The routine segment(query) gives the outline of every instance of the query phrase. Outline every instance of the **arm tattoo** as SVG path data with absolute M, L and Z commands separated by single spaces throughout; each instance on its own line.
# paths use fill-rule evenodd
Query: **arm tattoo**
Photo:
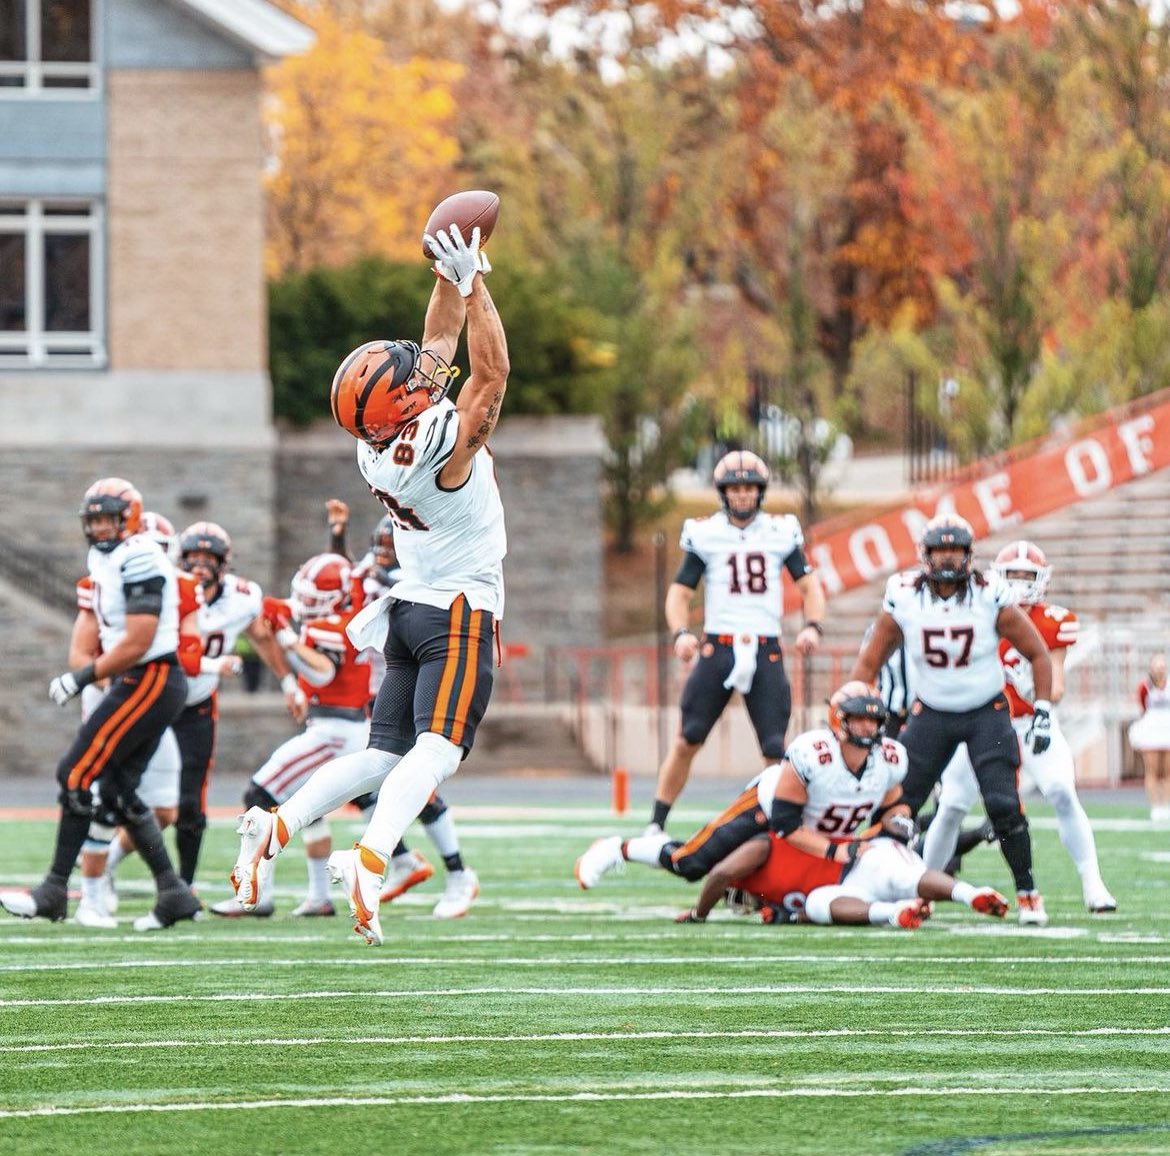
M 485 440 L 495 426 L 501 401 L 501 393 L 497 391 L 488 407 L 481 425 L 468 439 L 466 443 L 467 448 L 478 448 Z

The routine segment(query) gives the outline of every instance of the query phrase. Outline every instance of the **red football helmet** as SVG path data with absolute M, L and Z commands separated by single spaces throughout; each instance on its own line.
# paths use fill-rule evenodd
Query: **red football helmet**
M 459 372 L 429 350 L 422 350 L 411 341 L 374 341 L 362 345 L 343 360 L 334 377 L 331 390 L 331 408 L 336 422 L 355 437 L 377 448 L 386 445 L 411 420 L 443 399 Z
M 165 552 L 169 553 L 174 543 L 176 534 L 174 526 L 165 516 L 153 511 L 143 511 L 141 518 L 141 531 L 151 537 Z
M 118 477 L 99 479 L 89 487 L 85 494 L 79 511 L 85 536 L 90 545 L 104 552 L 110 552 L 123 540 L 140 531 L 142 518 L 142 495 L 130 482 Z M 106 539 L 95 539 L 88 520 L 95 515 L 112 515 L 118 516 L 119 524 L 113 537 Z
M 859 680 L 853 680 L 845 684 L 830 696 L 829 727 L 840 742 L 870 749 L 881 741 L 881 730 L 888 716 L 888 711 L 884 701 L 875 687 Z M 855 734 L 850 725 L 850 719 L 873 719 L 876 725 L 872 734 Z
M 351 591 L 351 570 L 349 561 L 339 554 L 325 553 L 311 557 L 300 568 L 292 580 L 290 602 L 295 617 L 301 622 L 328 616 L 347 604 Z
M 991 568 L 1003 578 L 1020 605 L 1030 606 L 1042 602 L 1050 580 L 1052 568 L 1042 550 L 1029 540 L 1018 540 L 1003 548 L 997 555 Z
M 969 522 L 955 514 L 939 514 L 930 520 L 924 530 L 919 543 L 919 554 L 927 578 L 932 582 L 951 583 L 962 583 L 969 577 L 974 539 L 974 532 Z M 936 566 L 931 557 L 932 551 L 960 549 L 964 551 L 964 558 L 958 566 Z
M 713 470 L 713 482 L 720 496 L 721 503 L 727 515 L 737 517 L 749 517 L 758 511 L 770 478 L 770 472 L 765 462 L 755 453 L 748 451 L 731 451 L 723 456 Z M 757 487 L 755 500 L 741 507 L 730 505 L 727 490 L 733 485 L 751 485 Z

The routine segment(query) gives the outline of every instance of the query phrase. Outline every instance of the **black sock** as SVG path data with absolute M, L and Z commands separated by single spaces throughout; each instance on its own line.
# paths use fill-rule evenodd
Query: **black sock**
M 1002 854 L 1010 869 L 1014 879 L 1017 892 L 1035 890 L 1032 868 L 1032 849 L 1029 830 L 1026 819 L 1007 835 L 1001 835 L 999 842 Z
M 178 887 L 182 884 L 175 872 L 164 843 L 162 833 L 152 812 L 145 812 L 125 819 L 125 828 L 138 852 L 152 873 L 157 889 L 161 891 Z
M 56 838 L 55 850 L 49 874 L 67 882 L 77 860 L 91 824 L 91 816 L 75 814 L 67 808 L 62 808 Z
M 651 822 L 664 829 L 672 804 L 666 803 L 656 798 L 654 803 Z

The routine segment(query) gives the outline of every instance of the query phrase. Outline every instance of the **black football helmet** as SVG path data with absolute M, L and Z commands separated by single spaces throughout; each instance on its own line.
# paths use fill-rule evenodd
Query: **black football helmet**
M 966 581 L 970 575 L 974 535 L 971 524 L 956 514 L 942 514 L 935 517 L 927 524 L 919 543 L 919 553 L 924 574 L 929 581 L 937 583 L 961 583 Z M 940 566 L 935 564 L 931 556 L 933 551 L 961 549 L 964 553 L 963 561 L 957 566 Z

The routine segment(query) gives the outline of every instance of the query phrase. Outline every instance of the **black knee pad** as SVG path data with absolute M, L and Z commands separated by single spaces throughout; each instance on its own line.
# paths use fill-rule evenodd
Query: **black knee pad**
M 439 819 L 447 810 L 447 804 L 440 797 L 436 795 L 433 800 L 428 802 L 423 808 L 419 815 L 419 820 L 425 825 L 431 824 Z
M 1000 841 L 1009 840 L 1014 836 L 1029 833 L 1029 826 L 1026 816 L 1018 812 L 1007 812 L 989 816 L 996 836 Z
M 205 815 L 197 810 L 185 812 L 181 808 L 174 825 L 176 832 L 193 833 L 201 833 L 206 829 L 207 819 Z
M 132 791 L 127 794 L 119 794 L 108 800 L 103 797 L 102 803 L 99 808 L 98 821 L 107 826 L 135 826 L 147 815 L 151 814 L 150 808 L 137 796 L 136 792 Z
M 78 817 L 100 818 L 100 809 L 95 805 L 93 797 L 88 788 L 67 788 L 63 783 L 58 796 L 58 801 L 64 812 Z
M 277 800 L 263 787 L 251 782 L 245 792 L 243 798 L 244 805 L 249 808 L 254 806 L 266 811 L 274 810 L 279 805 Z

